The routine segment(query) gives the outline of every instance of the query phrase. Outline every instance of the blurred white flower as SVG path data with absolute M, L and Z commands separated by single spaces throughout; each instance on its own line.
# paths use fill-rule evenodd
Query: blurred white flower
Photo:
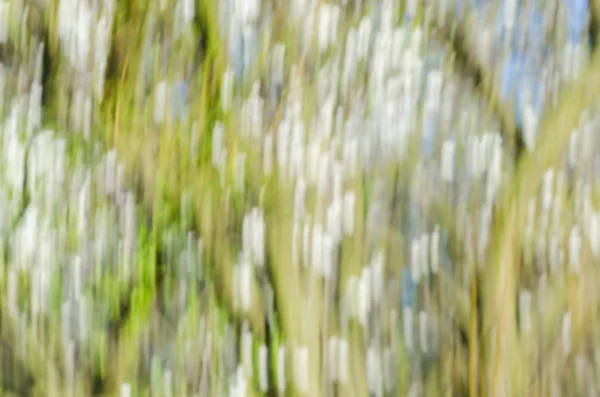
M 513 31 L 513 29 L 517 15 L 517 0 L 507 0 L 504 5 L 504 10 L 503 14 L 504 18 L 504 24 L 506 28 L 509 33 Z
M 9 18 L 10 6 L 10 2 L 6 1 L 1 1 L 0 4 L 0 44 L 5 44 L 8 39 Z
M 328 382 L 332 383 L 337 381 L 338 377 L 338 338 L 335 336 L 329 336 L 327 343 L 327 372 Z
M 452 182 L 454 178 L 454 165 L 455 147 L 455 143 L 450 140 L 445 140 L 442 147 L 441 172 L 442 176 L 442 180 L 448 183 Z
M 579 145 L 580 141 L 579 140 L 579 130 L 576 129 L 571 132 L 569 140 L 568 159 L 570 167 L 574 168 L 578 165 Z
M 244 190 L 245 179 L 246 165 L 246 153 L 238 152 L 235 158 L 235 187 L 238 192 L 243 192 Z
M 255 207 L 252 210 L 253 226 L 253 230 L 252 234 L 253 238 L 253 258 L 256 265 L 260 267 L 264 266 L 265 262 L 265 242 L 266 224 L 264 218 L 263 212 L 259 208 Z
M 420 249 L 421 251 L 420 243 L 419 239 L 414 238 L 411 244 L 411 273 L 413 281 L 416 285 L 420 279 L 421 265 L 420 263 L 421 259 Z
M 380 356 L 379 352 L 373 346 L 369 346 L 367 350 L 367 357 L 366 361 L 367 371 L 367 381 L 369 393 L 372 395 L 381 396 L 382 390 L 382 380 Z
M 259 368 L 259 383 L 260 389 L 262 393 L 266 393 L 268 389 L 268 373 L 269 369 L 268 364 L 268 350 L 265 344 L 261 344 L 259 348 L 258 354 Z
M 561 233 L 557 232 L 552 232 L 550 246 L 549 263 L 552 274 L 559 274 L 562 268 L 563 262 L 563 254 L 562 237 Z
M 571 353 L 572 339 L 572 331 L 571 314 L 572 313 L 568 312 L 563 315 L 562 324 L 562 335 L 563 349 L 564 355 L 568 357 Z
M 194 17 L 195 17 L 195 1 L 193 0 L 183 0 L 183 8 L 184 22 L 186 25 L 192 22 Z
M 253 336 L 252 332 L 249 328 L 249 324 L 245 321 L 242 327 L 242 336 L 241 359 L 245 374 L 249 377 L 253 377 Z
M 436 274 L 439 269 L 439 256 L 440 244 L 439 225 L 436 224 L 430 238 L 430 251 L 431 269 L 432 273 Z
M 286 363 L 286 353 L 285 346 L 281 345 L 278 349 L 277 356 L 277 384 L 279 395 L 283 395 L 285 393 L 286 385 L 286 375 L 285 371 Z
M 92 25 L 92 10 L 87 6 L 87 2 L 80 1 L 78 5 L 77 31 L 76 34 L 78 39 L 77 44 L 78 49 L 77 54 L 78 66 L 80 71 L 84 71 L 88 62 L 90 50 L 91 35 L 90 28 Z
M 167 397 L 172 397 L 173 383 L 173 374 L 171 370 L 172 369 L 166 369 L 163 374 L 163 382 L 164 396 Z
M 525 289 L 520 291 L 519 296 L 519 320 L 521 329 L 527 332 L 531 331 L 531 325 L 532 327 L 531 318 L 531 304 L 532 296 L 531 291 Z
M 309 390 L 308 367 L 309 364 L 308 349 L 306 346 L 296 346 L 294 349 L 294 378 L 296 386 L 301 393 L 307 394 Z
M 357 310 L 358 320 L 362 327 L 365 328 L 369 325 L 367 323 L 372 305 L 372 296 L 371 287 L 372 283 L 371 278 L 371 272 L 368 266 L 362 269 L 360 278 L 358 282 L 357 291 Z
M 344 193 L 344 206 L 343 215 L 344 213 L 343 222 L 343 226 L 345 236 L 350 236 L 354 234 L 354 225 L 355 203 L 355 195 L 354 191 L 350 190 Z
M 542 273 L 539 278 L 538 281 L 537 295 L 538 297 L 538 314 L 543 314 L 545 309 L 546 294 L 547 288 L 547 277 L 546 273 Z
M 542 208 L 544 215 L 547 215 L 550 209 L 552 203 L 552 199 L 554 195 L 553 191 L 554 175 L 554 169 L 550 168 L 551 169 L 546 170 L 543 177 L 542 198 Z
M 165 109 L 167 101 L 167 84 L 166 80 L 161 80 L 156 86 L 155 90 L 154 113 L 154 123 L 160 124 L 164 121 L 165 113 Z
M 18 314 L 18 306 L 17 302 L 18 286 L 17 272 L 15 268 L 11 267 L 6 271 L 8 272 L 6 284 L 7 284 L 7 296 L 8 312 L 11 317 L 16 318 Z
M 293 218 L 299 220 L 304 219 L 306 209 L 305 208 L 306 204 L 305 203 L 307 195 L 307 185 L 303 177 L 299 177 L 296 183 L 294 191 Z
M 287 173 L 287 169 L 289 158 L 291 138 L 291 130 L 290 121 L 288 117 L 284 116 L 283 120 L 280 122 L 277 133 L 277 163 L 279 170 L 280 177 L 283 178 Z
M 580 274 L 581 268 L 581 264 L 580 259 L 582 244 L 580 232 L 578 226 L 573 226 L 570 233 L 569 238 L 569 262 L 571 271 L 576 274 Z
M 224 142 L 224 129 L 223 125 L 218 121 L 213 128 L 212 139 L 212 148 L 211 152 L 212 158 L 212 165 L 216 168 L 221 168 L 224 166 L 224 162 L 222 162 L 222 154 Z
M 442 75 L 441 71 L 437 70 L 433 70 L 428 73 L 427 80 L 427 93 L 426 102 L 431 105 L 433 110 L 437 113 L 439 111 L 441 102 L 442 79 Z
M 232 102 L 233 90 L 233 85 L 234 73 L 232 69 L 228 67 L 223 75 L 221 93 L 221 106 L 224 113 L 226 113 L 230 110 Z M 183 0 L 186 1 L 191 1 L 189 0 Z
M 326 229 L 328 234 L 332 239 L 334 246 L 336 246 L 340 243 L 342 235 L 342 204 L 340 199 L 334 199 L 328 207 L 327 210 L 327 225 Z
M 365 60 L 369 53 L 369 49 L 372 29 L 371 24 L 371 19 L 367 16 L 361 20 L 358 31 L 357 50 L 357 56 L 358 60 Z
M 574 65 L 575 51 L 574 45 L 571 41 L 567 41 L 564 47 L 563 51 L 562 74 L 562 78 L 567 81 L 573 80 L 575 77 L 575 69 Z
M 128 383 L 122 383 L 120 389 L 120 397 L 131 397 L 131 385 Z
M 596 134 L 595 125 L 591 121 L 587 121 L 584 125 L 581 131 L 581 156 L 580 161 L 588 162 L 592 159 L 595 149 L 594 138 L 595 132 Z
M 420 54 L 421 54 L 423 39 L 424 34 L 422 29 L 421 26 L 417 25 L 412 32 L 411 41 L 411 47 L 415 54 L 417 55 L 417 59 L 421 60 Z
M 590 226 L 589 237 L 589 241 L 592 253 L 597 260 L 600 256 L 600 216 L 598 213 L 594 212 L 592 216 L 589 219 Z
M 344 385 L 349 382 L 349 348 L 347 339 L 341 336 L 338 342 L 338 360 L 339 364 L 338 377 L 340 383 Z
M 533 151 L 535 147 L 535 143 L 537 135 L 538 126 L 539 122 L 538 117 L 531 106 L 528 103 L 525 107 L 523 117 L 523 127 L 522 132 L 525 145 L 528 151 Z
M 422 277 L 427 277 L 429 274 L 429 261 L 430 253 L 429 238 L 429 234 L 425 233 L 420 237 L 420 248 L 419 248 L 421 269 L 420 273 Z
M 323 236 L 322 248 L 321 246 L 323 256 L 322 263 L 322 267 L 323 277 L 327 280 L 331 281 L 334 272 L 335 256 L 335 248 L 336 246 L 333 239 L 329 233 L 325 232 Z
M 423 395 L 423 385 L 418 381 L 414 381 L 411 385 L 408 395 L 408 397 L 419 397 Z
M 240 18 L 242 23 L 246 24 L 255 22 L 259 15 L 260 9 L 260 0 L 236 0 L 236 11 L 239 12 Z
M 488 179 L 488 185 L 487 196 L 490 201 L 494 199 L 499 189 L 501 184 L 502 172 L 502 158 L 503 152 L 500 140 L 495 140 L 495 144 L 493 145 L 491 157 L 491 161 L 489 166 Z
M 329 35 L 330 37 L 330 26 L 332 17 L 331 12 L 331 7 L 328 3 L 323 3 L 319 8 L 319 14 L 318 37 L 318 47 L 320 52 L 327 50 L 331 41 Z
M 239 271 L 240 305 L 243 312 L 248 313 L 251 307 L 252 303 L 252 267 L 247 258 L 243 258 L 241 263 L 239 265 Z

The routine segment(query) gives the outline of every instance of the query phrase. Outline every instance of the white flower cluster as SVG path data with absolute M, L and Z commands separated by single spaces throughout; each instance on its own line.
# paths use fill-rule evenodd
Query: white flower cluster
M 76 73 L 76 80 L 83 81 L 93 81 L 95 99 L 101 102 L 104 92 L 104 81 L 107 65 L 112 27 L 116 5 L 114 0 L 106 0 L 94 7 L 86 0 L 60 0 L 58 7 L 58 33 L 62 48 L 70 65 Z

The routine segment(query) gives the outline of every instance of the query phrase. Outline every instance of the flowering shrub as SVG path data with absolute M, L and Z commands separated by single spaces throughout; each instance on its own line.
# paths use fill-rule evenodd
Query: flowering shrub
M 440 395 L 449 390 L 456 394 L 531 395 L 597 394 L 598 350 L 595 329 L 600 228 L 596 189 L 600 168 L 597 101 L 600 90 L 596 50 L 588 45 L 593 15 L 589 1 L 401 1 L 231 0 L 91 1 L 84 0 L 0 1 L 0 379 L 2 395 L 62 396 L 347 395 Z

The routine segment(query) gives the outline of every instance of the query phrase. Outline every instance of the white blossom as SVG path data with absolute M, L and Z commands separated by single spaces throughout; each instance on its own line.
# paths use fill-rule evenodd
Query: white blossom
M 323 52 L 328 49 L 331 42 L 330 35 L 330 26 L 332 17 L 331 8 L 326 2 L 320 6 L 319 11 L 318 39 L 318 46 L 320 51 Z
M 535 143 L 539 122 L 538 117 L 535 113 L 532 107 L 529 104 L 525 106 L 523 117 L 523 128 L 522 132 L 525 145 L 528 151 L 533 151 L 535 147 Z
M 8 38 L 9 17 L 10 7 L 10 2 L 5 1 L 1 1 L 0 4 L 0 43 L 4 44 Z
M 364 17 L 359 26 L 358 35 L 357 49 L 358 51 L 357 55 L 359 60 L 366 58 L 369 52 L 369 43 L 371 38 L 371 34 L 372 30 L 370 18 Z
M 259 362 L 259 381 L 260 389 L 262 393 L 266 393 L 268 389 L 268 370 L 269 372 L 268 363 L 268 350 L 266 345 L 262 344 L 259 348 L 258 354 Z
M 436 274 L 439 269 L 439 256 L 440 244 L 439 225 L 435 225 L 433 232 L 431 233 L 430 242 L 430 248 L 431 252 L 430 255 L 431 265 L 431 269 L 432 273 Z
M 232 102 L 233 90 L 233 84 L 234 72 L 229 68 L 224 72 L 223 76 L 221 92 L 221 106 L 222 110 L 226 113 L 230 110 Z M 183 0 L 186 1 L 191 2 L 191 0 Z
M 279 395 L 283 395 L 285 393 L 286 385 L 286 375 L 285 370 L 286 352 L 284 346 L 279 346 L 277 354 L 277 379 L 278 379 L 277 383 Z
M 184 22 L 186 25 L 192 22 L 193 19 L 195 15 L 195 1 L 191 0 L 183 0 L 183 8 Z
M 553 191 L 554 173 L 554 169 L 548 169 L 544 174 L 543 178 L 542 199 L 542 207 L 544 214 L 548 214 L 550 207 L 552 203 Z
M 370 394 L 380 396 L 382 391 L 382 385 L 381 366 L 379 352 L 371 346 L 367 350 L 367 361 L 366 365 L 367 367 L 367 377 L 368 389 Z
M 347 191 L 344 193 L 343 226 L 344 233 L 347 237 L 353 235 L 354 231 L 354 225 L 355 203 L 355 195 L 354 191 Z
M 323 277 L 327 280 L 331 281 L 333 276 L 335 261 L 335 249 L 336 245 L 333 238 L 329 233 L 325 232 L 323 235 L 323 238 L 321 248 L 323 257 L 322 260 L 322 269 Z
M 574 226 L 571 230 L 569 237 L 569 262 L 571 271 L 576 274 L 579 274 L 581 269 L 581 264 L 580 259 L 582 243 L 580 234 L 578 226 Z
M 441 168 L 441 172 L 443 181 L 449 183 L 453 181 L 454 177 L 454 163 L 455 143 L 449 140 L 445 140 L 443 144 L 442 149 L 442 153 Z
M 251 331 L 247 322 L 244 322 L 242 329 L 242 344 L 241 359 L 244 371 L 248 377 L 252 377 L 253 373 L 253 335 Z
M 358 320 L 362 327 L 367 328 L 367 323 L 368 318 L 371 308 L 372 303 L 371 296 L 372 298 L 371 288 L 372 284 L 371 277 L 371 272 L 369 267 L 367 267 L 362 269 L 360 280 L 359 278 L 357 289 L 358 287 L 357 296 L 357 310 Z
M 597 260 L 600 256 L 600 215 L 595 212 L 589 220 L 590 224 L 589 241 L 592 253 Z
M 421 257 L 419 260 L 421 265 L 421 270 L 420 272 L 422 277 L 427 277 L 429 273 L 429 261 L 430 253 L 429 238 L 429 234 L 425 233 L 420 238 L 419 252 Z
M 571 132 L 569 139 L 568 156 L 568 160 L 570 167 L 575 168 L 578 162 L 579 148 L 579 130 L 576 129 Z
M 308 350 L 307 346 L 296 346 L 294 350 L 294 377 L 296 386 L 301 393 L 307 394 L 309 389 L 308 368 L 309 363 Z
M 131 397 L 132 394 L 131 389 L 131 385 L 128 383 L 122 383 L 120 389 L 120 397 Z
M 349 350 L 347 338 L 341 337 L 338 342 L 338 353 L 339 367 L 338 378 L 340 383 L 346 385 L 349 381 Z
M 338 369 L 339 371 L 338 364 L 338 338 L 335 336 L 330 336 L 328 340 L 327 347 L 327 366 L 328 380 L 331 382 L 335 382 L 338 378 Z
M 413 239 L 411 246 L 411 260 L 412 278 L 415 283 L 418 283 L 420 279 L 421 265 L 420 263 L 421 259 L 420 249 L 421 251 L 420 243 L 419 239 Z
M 527 332 L 531 331 L 531 303 L 532 295 L 529 290 L 522 290 L 519 294 L 519 317 L 520 325 L 523 330 Z
M 160 124 L 164 121 L 165 113 L 165 109 L 167 101 L 167 84 L 166 80 L 161 80 L 157 85 L 155 90 L 154 113 L 154 119 L 155 123 Z
M 569 356 L 571 352 L 572 342 L 572 333 L 571 314 L 572 313 L 568 312 L 563 315 L 562 324 L 562 335 L 563 349 L 565 356 Z
M 251 307 L 252 303 L 252 269 L 251 265 L 245 257 L 239 265 L 239 270 L 240 304 L 243 312 L 248 313 Z

